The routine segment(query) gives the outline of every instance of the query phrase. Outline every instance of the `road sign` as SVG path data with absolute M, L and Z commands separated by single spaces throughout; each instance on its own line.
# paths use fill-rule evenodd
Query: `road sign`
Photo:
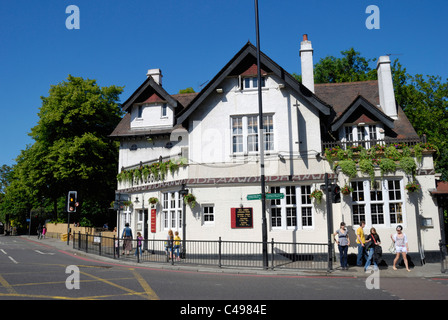
M 271 200 L 282 199 L 284 198 L 284 194 L 282 193 L 266 193 L 266 200 Z M 247 200 L 261 200 L 262 196 L 261 192 L 260 194 L 251 194 L 247 195 Z

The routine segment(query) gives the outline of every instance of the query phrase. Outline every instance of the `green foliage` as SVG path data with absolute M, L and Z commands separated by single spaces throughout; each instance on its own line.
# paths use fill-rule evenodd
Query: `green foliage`
M 180 90 L 179 89 L 179 94 L 194 93 L 195 93 L 194 89 L 192 87 L 188 87 L 188 88 Z
M 379 161 L 379 165 L 382 177 L 385 174 L 390 173 L 394 173 L 397 169 L 397 167 L 396 162 L 391 159 L 387 158 L 384 158 Z
M 316 83 L 334 83 L 347 82 L 371 80 L 377 80 L 376 69 L 369 67 L 369 63 L 376 60 L 366 59 L 360 55 L 360 52 L 355 51 L 353 47 L 348 50 L 342 52 L 341 50 L 342 58 L 336 58 L 332 56 L 328 56 L 320 59 L 320 60 L 315 66 L 314 78 Z
M 415 172 L 417 167 L 415 162 L 413 158 L 409 157 L 405 157 L 400 160 L 400 166 L 406 174 L 413 176 L 415 175 Z
M 5 198 L 0 207 L 2 213 L 6 212 L 25 220 L 31 209 L 44 208 L 44 211 L 53 213 L 54 219 L 58 219 L 57 214 L 65 210 L 66 195 L 69 190 L 77 190 L 80 202 L 79 213 L 85 216 L 107 212 L 108 204 L 114 195 L 119 143 L 108 138 L 121 119 L 122 113 L 118 100 L 123 88 L 114 86 L 100 88 L 95 81 L 69 75 L 66 81 L 51 86 L 48 97 L 41 97 L 42 105 L 38 112 L 39 119 L 37 125 L 32 128 L 30 135 L 35 142 L 20 153 L 12 170 L 10 182 L 5 191 Z M 92 217 L 86 218 L 92 221 Z
M 356 163 L 352 160 L 343 160 L 338 162 L 338 166 L 340 167 L 342 172 L 350 178 L 355 178 L 357 174 L 357 170 Z
M 117 180 L 120 182 L 125 181 L 131 184 L 135 182 L 138 184 L 142 182 L 146 182 L 151 177 L 155 180 L 164 180 L 169 169 L 171 175 L 178 171 L 181 166 L 185 166 L 185 162 L 184 159 L 179 159 L 173 160 L 169 160 L 164 162 L 157 162 L 149 165 L 145 165 L 139 168 L 133 169 L 124 170 L 120 172 L 117 176 Z

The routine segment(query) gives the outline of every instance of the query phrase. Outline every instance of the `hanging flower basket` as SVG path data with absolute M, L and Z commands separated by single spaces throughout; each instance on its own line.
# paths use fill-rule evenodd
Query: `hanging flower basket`
M 341 192 L 342 194 L 347 196 L 348 194 L 349 196 L 352 191 L 353 193 L 353 188 L 352 188 L 347 184 L 346 184 L 341 188 Z
M 192 208 L 194 208 L 196 205 L 196 197 L 192 194 L 190 193 L 184 196 L 184 201 Z
M 413 182 L 409 182 L 405 187 L 406 190 L 410 193 L 417 192 L 421 190 L 421 187 L 419 183 L 415 181 L 411 181 Z
M 323 196 L 323 192 L 320 190 L 315 190 L 311 193 L 310 197 L 315 199 L 316 203 L 319 204 L 321 203 L 321 200 Z
M 150 197 L 152 198 L 149 198 L 149 203 L 154 205 L 158 203 L 158 201 L 159 203 L 158 198 L 154 197 Z

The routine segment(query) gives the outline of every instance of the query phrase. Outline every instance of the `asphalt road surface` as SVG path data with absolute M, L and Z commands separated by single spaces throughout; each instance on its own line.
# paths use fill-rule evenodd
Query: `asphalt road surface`
M 64 300 L 176 300 L 172 312 L 205 312 L 206 309 L 193 309 L 202 305 L 213 305 L 215 314 L 219 312 L 231 311 L 223 301 L 261 303 L 265 301 L 316 300 L 367 300 L 448 299 L 448 278 L 384 278 L 353 277 L 268 275 L 245 274 L 168 270 L 155 267 L 123 265 L 118 261 L 103 261 L 85 257 L 47 245 L 42 241 L 32 240 L 22 237 L 0 236 L 0 300 L 37 300 L 41 299 Z M 242 312 L 235 307 L 234 312 Z

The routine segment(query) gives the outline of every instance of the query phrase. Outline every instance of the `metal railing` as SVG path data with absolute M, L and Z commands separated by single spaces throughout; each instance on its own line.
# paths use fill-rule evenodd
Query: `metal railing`
M 353 147 L 361 146 L 368 149 L 369 148 L 378 145 L 385 146 L 393 144 L 402 144 L 406 145 L 410 147 L 414 146 L 419 143 L 426 143 L 426 136 L 419 138 L 408 138 L 396 139 L 392 138 L 369 140 L 347 141 L 338 141 L 322 142 L 322 150 L 328 148 L 330 149 L 338 146 L 345 150 L 348 148 Z
M 140 241 L 136 239 L 130 240 L 132 249 L 128 254 L 124 248 L 125 240 L 114 237 L 105 237 L 100 235 L 78 234 L 73 235 L 73 248 L 87 252 L 117 259 L 133 260 L 139 263 L 150 262 L 167 263 L 183 265 L 191 264 L 224 267 L 232 267 L 260 269 L 264 268 L 262 249 L 264 242 L 236 241 L 210 240 L 188 240 L 182 241 L 179 247 L 169 241 L 152 239 Z M 328 243 L 299 243 L 277 242 L 273 239 L 268 244 L 268 269 L 296 269 L 327 270 L 329 266 Z M 142 249 L 137 251 L 137 247 Z

